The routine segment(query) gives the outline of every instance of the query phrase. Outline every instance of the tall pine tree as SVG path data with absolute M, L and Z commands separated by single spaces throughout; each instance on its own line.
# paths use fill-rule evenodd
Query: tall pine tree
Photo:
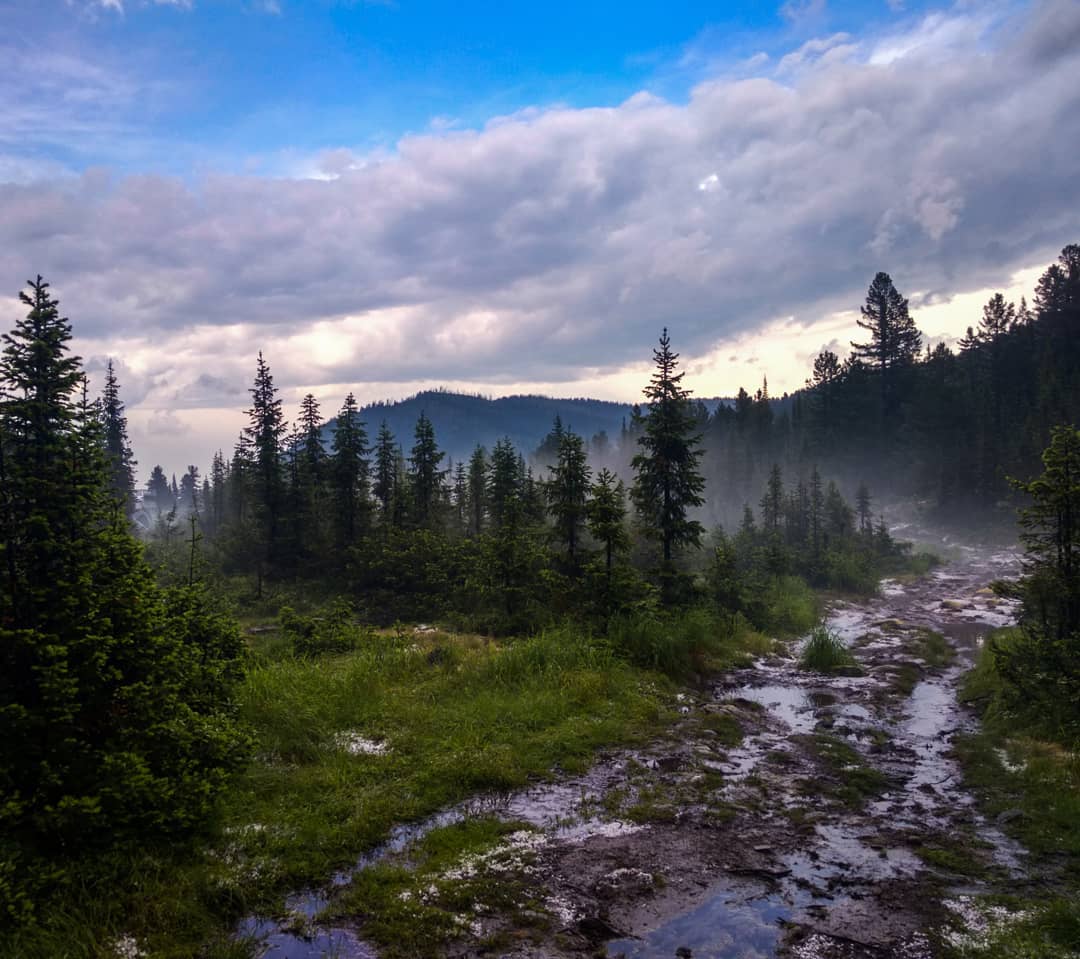
M 698 468 L 701 451 L 696 416 L 689 399 L 691 393 L 681 386 L 683 373 L 678 371 L 678 354 L 671 350 L 668 333 L 665 327 L 654 353 L 655 372 L 644 392 L 649 408 L 642 421 L 642 434 L 637 438 L 640 451 L 633 457 L 632 464 L 636 474 L 632 490 L 632 498 L 646 532 L 661 542 L 665 581 L 669 583 L 675 551 L 687 546 L 699 547 L 703 530 L 701 523 L 689 517 L 689 511 L 702 505 L 705 482 Z

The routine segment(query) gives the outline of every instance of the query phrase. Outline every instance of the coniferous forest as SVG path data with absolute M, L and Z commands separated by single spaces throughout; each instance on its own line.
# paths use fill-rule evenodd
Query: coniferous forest
M 1080 245 L 1068 245 L 1042 275 L 1031 304 L 992 297 L 955 349 L 927 343 L 902 293 L 884 271 L 871 278 L 849 357 L 821 352 L 800 391 L 773 398 L 765 385 L 711 405 L 696 399 L 680 362 L 676 329 L 660 331 L 642 396 L 617 438 L 581 436 L 559 418 L 532 450 L 503 439 L 452 462 L 424 411 L 408 436 L 364 416 L 352 392 L 328 410 L 308 394 L 290 423 L 267 356 L 256 356 L 244 429 L 232 450 L 212 452 L 176 479 L 154 464 L 138 483 L 122 389 L 110 362 L 102 396 L 92 395 L 57 295 L 40 276 L 19 295 L 24 313 L 3 337 L 0 387 L 0 953 L 16 956 L 260 956 L 259 930 L 244 917 L 278 916 L 281 933 L 316 942 L 318 921 L 345 920 L 386 955 L 439 956 L 471 934 L 494 956 L 563 929 L 521 872 L 481 887 L 478 869 L 519 826 L 480 817 L 431 833 L 410 859 L 357 872 L 319 914 L 282 919 L 286 895 L 322 884 L 393 833 L 474 796 L 502 794 L 589 767 L 599 750 L 642 747 L 678 721 L 699 722 L 732 749 L 760 718 L 739 698 L 724 712 L 686 707 L 714 679 L 769 660 L 811 633 L 799 669 L 856 679 L 873 673 L 828 625 L 824 610 L 874 601 L 881 580 L 910 585 L 947 570 L 958 557 L 903 540 L 895 520 L 1002 543 L 1020 536 L 1023 568 L 988 587 L 1017 620 L 988 639 L 964 688 L 986 731 L 958 746 L 969 781 L 988 790 L 989 816 L 1008 811 L 1021 839 L 1062 864 L 1015 931 L 1019 951 L 941 951 L 952 956 L 1063 955 L 1078 944 L 1074 905 L 1079 848 L 1076 751 L 1080 738 L 1080 270 Z M 841 786 L 810 783 L 812 795 L 855 807 L 888 786 L 827 724 L 802 744 L 843 771 Z M 920 626 L 918 652 L 886 669 L 893 694 L 952 666 L 954 654 L 939 634 Z M 639 785 L 619 821 L 670 825 L 679 818 L 655 787 Z M 1042 787 L 1020 778 L 1004 800 L 989 763 L 996 749 L 1023 750 Z M 565 927 L 595 954 L 617 936 L 584 917 Z M 714 829 L 747 813 L 743 806 L 698 799 Z M 965 852 L 933 846 L 923 861 L 952 876 Z M 484 903 L 478 934 L 461 920 L 461 898 Z M 469 854 L 472 870 L 447 871 L 454 855 Z

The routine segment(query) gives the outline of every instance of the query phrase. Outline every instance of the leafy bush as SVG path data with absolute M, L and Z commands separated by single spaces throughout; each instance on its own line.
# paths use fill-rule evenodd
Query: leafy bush
M 283 607 L 279 614 L 279 621 L 283 631 L 290 641 L 294 653 L 298 656 L 315 656 L 327 653 L 342 653 L 355 649 L 363 632 L 361 628 L 354 624 L 354 614 L 352 606 L 347 600 L 337 599 L 320 615 L 301 615 L 291 607 Z

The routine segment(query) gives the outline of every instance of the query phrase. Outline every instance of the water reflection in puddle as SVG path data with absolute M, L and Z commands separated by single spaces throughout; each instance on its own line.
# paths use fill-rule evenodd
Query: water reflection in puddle
M 791 913 L 791 907 L 778 895 L 744 899 L 732 890 L 725 890 L 638 940 L 626 939 L 607 944 L 607 956 L 611 959 L 671 959 L 680 947 L 690 948 L 694 959 L 771 959 L 775 954 L 781 932 L 781 921 Z
M 321 929 L 313 931 L 310 938 L 282 931 L 273 920 L 250 917 L 241 923 L 237 930 L 238 938 L 260 940 L 264 949 L 259 955 L 268 959 L 367 959 L 377 959 L 377 953 L 348 930 L 340 929 Z
M 745 686 L 733 691 L 733 697 L 758 703 L 787 724 L 793 732 L 801 734 L 811 732 L 817 722 L 806 690 L 797 687 L 778 685 L 766 685 L 764 686 Z

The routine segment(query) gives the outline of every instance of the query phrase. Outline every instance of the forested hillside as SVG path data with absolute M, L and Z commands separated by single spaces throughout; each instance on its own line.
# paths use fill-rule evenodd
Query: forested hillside
M 731 518 L 733 502 L 753 502 L 773 463 L 781 462 L 789 473 L 804 474 L 811 462 L 844 481 L 848 490 L 865 481 L 890 498 L 916 498 L 939 520 L 987 522 L 995 510 L 1010 523 L 1014 504 L 1008 477 L 1027 478 L 1040 469 L 1039 457 L 1055 424 L 1080 420 L 1080 245 L 1067 246 L 1039 280 L 1033 304 L 1007 302 L 999 293 L 990 299 L 954 351 L 942 343 L 932 349 L 924 342 L 904 299 L 886 274 L 879 274 L 869 288 L 860 323 L 867 334 L 844 362 L 828 351 L 817 357 L 805 388 L 792 395 L 778 414 L 760 391 L 754 397 L 741 390 L 733 407 L 722 406 L 703 424 L 707 475 L 716 478 L 715 517 Z
M 376 403 L 362 408 L 361 417 L 374 430 L 384 422 L 395 436 L 409 436 L 420 414 L 424 413 L 431 422 L 443 450 L 455 461 L 466 459 L 478 444 L 490 449 L 501 439 L 508 438 L 516 448 L 530 453 L 535 450 L 557 417 L 599 451 L 608 443 L 617 443 L 621 432 L 631 417 L 633 405 L 584 398 L 564 399 L 530 395 L 489 398 L 440 390 L 427 390 L 399 402 Z M 329 442 L 331 423 L 323 433 Z

